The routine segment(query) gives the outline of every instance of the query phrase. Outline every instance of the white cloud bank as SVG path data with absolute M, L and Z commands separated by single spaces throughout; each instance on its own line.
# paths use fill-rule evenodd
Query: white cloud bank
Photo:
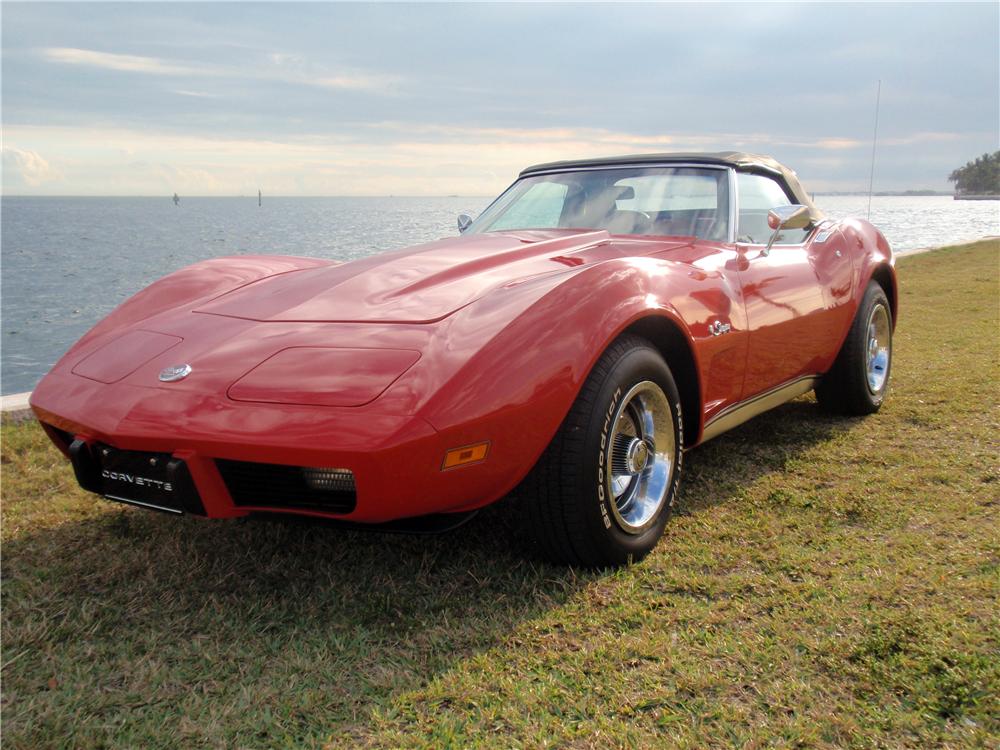
M 71 47 L 50 47 L 39 50 L 41 57 L 49 62 L 88 68 L 159 76 L 243 79 L 278 82 L 337 90 L 362 91 L 384 95 L 391 94 L 400 82 L 399 77 L 352 69 L 332 71 L 310 64 L 303 56 L 278 53 L 264 55 L 259 66 L 242 67 L 205 64 Z M 177 93 L 193 96 L 214 96 L 211 94 L 182 90 Z
M 788 164 L 797 169 L 810 190 L 852 188 L 812 177 L 830 173 L 853 153 L 866 152 L 870 145 L 831 135 L 814 140 L 761 134 L 664 134 L 648 136 L 597 129 L 521 129 L 412 126 L 392 122 L 370 125 L 366 132 L 349 136 L 335 133 L 284 140 L 228 139 L 119 128 L 81 128 L 58 126 L 6 127 L 5 139 L 3 189 L 5 193 L 111 195 L 153 195 L 177 192 L 186 195 L 246 195 L 261 189 L 272 195 L 494 195 L 508 185 L 525 166 L 538 162 L 616 154 L 667 151 L 739 149 L 780 154 L 783 149 L 795 149 L 799 156 Z M 884 154 L 889 159 L 893 146 L 887 145 Z M 930 141 L 945 134 L 926 134 Z
M 41 52 L 46 59 L 52 62 L 118 71 L 134 72 L 158 75 L 179 75 L 206 74 L 206 69 L 171 63 L 152 57 L 138 56 L 75 48 L 45 48 Z
M 62 179 L 62 175 L 45 159 L 38 152 L 10 147 L 4 147 L 2 155 L 4 193 L 8 186 L 17 187 L 38 188 Z

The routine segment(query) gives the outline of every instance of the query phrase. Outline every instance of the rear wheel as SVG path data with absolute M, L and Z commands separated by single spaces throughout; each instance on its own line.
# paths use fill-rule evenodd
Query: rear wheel
M 854 415 L 865 415 L 879 411 L 888 389 L 892 354 L 892 330 L 891 309 L 884 291 L 876 281 L 869 284 L 850 331 L 834 364 L 815 389 L 817 399 L 822 407 L 833 412 Z
M 683 439 L 679 393 L 669 368 L 658 353 L 646 340 L 629 335 L 616 341 L 600 358 L 551 444 L 522 486 L 528 529 L 545 555 L 558 562 L 594 567 L 623 565 L 644 558 L 661 537 L 677 492 L 681 470 Z

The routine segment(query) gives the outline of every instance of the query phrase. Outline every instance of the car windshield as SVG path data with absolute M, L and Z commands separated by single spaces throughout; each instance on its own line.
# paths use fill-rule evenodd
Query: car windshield
M 729 230 L 729 205 L 728 174 L 725 169 L 686 167 L 638 167 L 632 168 L 599 169 L 527 176 L 517 181 L 494 202 L 467 230 L 476 233 L 536 229 L 605 229 L 613 234 L 693 236 L 704 239 L 725 241 Z

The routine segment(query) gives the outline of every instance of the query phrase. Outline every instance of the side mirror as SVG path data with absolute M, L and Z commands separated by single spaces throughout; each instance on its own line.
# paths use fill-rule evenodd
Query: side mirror
M 811 217 L 807 206 L 796 204 L 776 207 L 768 211 L 768 225 L 773 231 L 770 239 L 762 254 L 767 256 L 782 229 L 801 229 L 810 225 Z
M 472 223 L 473 219 L 467 214 L 462 213 L 457 218 L 457 223 L 458 229 L 460 233 L 464 233 Z

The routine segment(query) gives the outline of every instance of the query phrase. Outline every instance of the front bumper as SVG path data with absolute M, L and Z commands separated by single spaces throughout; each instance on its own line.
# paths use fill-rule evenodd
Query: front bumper
M 50 372 L 32 394 L 31 406 L 53 440 L 66 454 L 75 440 L 87 446 L 107 445 L 119 450 L 165 454 L 183 463 L 193 483 L 205 515 L 212 518 L 236 517 L 259 511 L 303 514 L 372 523 L 437 513 L 465 511 L 488 504 L 509 491 L 502 469 L 495 461 L 442 472 L 442 458 L 447 450 L 461 444 L 469 429 L 439 432 L 419 416 L 382 415 L 371 408 L 346 408 L 235 402 L 225 397 L 180 390 L 175 391 L 117 383 L 104 384 L 70 374 Z M 219 460 L 313 468 L 332 467 L 350 470 L 355 478 L 356 503 L 350 512 L 235 502 L 219 469 Z

